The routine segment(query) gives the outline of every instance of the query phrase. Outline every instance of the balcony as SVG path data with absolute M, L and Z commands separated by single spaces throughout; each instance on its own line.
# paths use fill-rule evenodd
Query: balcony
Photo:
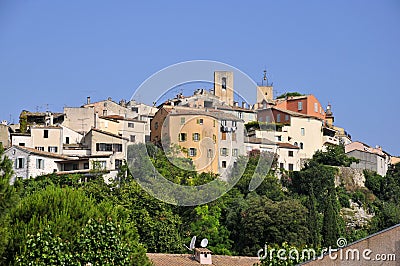
M 327 144 L 327 143 L 335 145 L 339 145 L 339 139 L 335 137 L 327 136 L 323 136 L 323 144 Z
M 237 127 L 231 127 L 225 126 L 221 126 L 220 130 L 222 131 L 220 132 L 235 132 L 237 129 Z

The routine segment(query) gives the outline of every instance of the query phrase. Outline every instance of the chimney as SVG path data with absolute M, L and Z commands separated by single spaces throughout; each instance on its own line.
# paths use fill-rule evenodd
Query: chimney
M 89 95 L 87 98 L 87 104 L 90 104 L 90 99 L 91 99 Z
M 201 264 L 210 265 L 212 264 L 212 260 L 211 253 L 212 253 L 209 249 L 205 248 L 196 248 L 194 249 L 195 253 L 195 260 L 199 262 Z
M 246 107 L 246 102 L 242 102 L 242 108 L 245 109 Z
M 237 107 L 238 107 L 238 102 L 234 101 L 234 106 Z

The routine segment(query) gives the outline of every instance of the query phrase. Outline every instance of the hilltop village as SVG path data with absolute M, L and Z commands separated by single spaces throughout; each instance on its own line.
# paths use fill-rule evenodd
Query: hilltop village
M 0 126 L 0 141 L 6 149 L 6 154 L 13 162 L 14 174 L 12 182 L 18 177 L 25 179 L 51 173 L 65 174 L 72 173 L 88 173 L 95 165 L 106 172 L 105 179 L 114 179 L 127 154 L 127 146 L 131 144 L 151 142 L 161 146 L 175 144 L 182 149 L 181 155 L 192 159 L 197 171 L 218 173 L 222 176 L 234 163 L 237 157 L 255 152 L 269 151 L 277 155 L 277 168 L 288 171 L 299 171 L 306 160 L 311 158 L 316 151 L 325 149 L 330 145 L 344 145 L 346 154 L 359 159 L 359 163 L 353 163 L 350 167 L 375 171 L 381 176 L 385 176 L 389 164 L 399 158 L 393 157 L 378 146 L 372 147 L 362 142 L 354 141 L 344 128 L 336 125 L 331 105 L 324 107 L 314 95 L 302 95 L 298 93 L 288 93 L 275 97 L 273 86 L 266 81 L 256 87 L 257 102 L 253 104 L 236 100 L 233 72 L 223 71 L 215 71 L 214 76 L 214 87 L 209 90 L 199 88 L 190 96 L 179 95 L 156 106 L 151 106 L 131 100 L 115 102 L 111 98 L 94 103 L 89 96 L 85 105 L 77 107 L 64 107 L 63 113 L 21 111 L 19 124 L 9 124 L 4 120 Z

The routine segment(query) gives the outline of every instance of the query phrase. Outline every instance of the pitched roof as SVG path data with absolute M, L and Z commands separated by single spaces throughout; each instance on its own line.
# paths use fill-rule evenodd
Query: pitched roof
M 278 143 L 278 147 L 281 148 L 295 149 L 299 149 L 299 147 L 291 144 L 289 143 Z
M 33 154 L 46 157 L 56 158 L 65 160 L 70 159 L 70 157 L 54 153 L 47 152 L 43 151 L 40 151 L 36 149 L 23 146 L 19 146 L 15 145 L 11 147 L 8 149 L 16 148 L 22 151 L 24 151 L 30 154 Z
M 153 262 L 154 266 L 178 266 L 182 265 L 187 266 L 201 266 L 202 264 L 195 260 L 193 255 L 189 254 L 171 254 L 151 253 L 147 253 L 148 258 Z M 234 256 L 216 255 L 212 255 L 212 265 L 217 266 L 251 266 L 261 261 L 256 257 L 248 257 Z
M 275 107 L 271 107 L 269 108 L 260 110 L 260 111 L 265 110 L 275 110 L 288 114 L 292 116 L 299 117 L 312 118 L 318 120 L 322 120 L 314 116 L 308 115 L 301 113 L 288 110 Z
M 213 109 L 204 109 L 185 107 L 180 107 L 176 108 L 164 108 L 166 111 L 170 113 L 170 115 L 199 115 L 210 116 L 215 118 L 219 120 L 221 120 L 243 121 L 243 120 L 233 115 L 219 110 Z
M 142 121 L 137 119 L 129 118 L 125 118 L 124 116 L 118 115 L 110 115 L 106 116 L 100 116 L 99 118 L 111 120 L 121 120 L 137 122 L 145 123 L 145 121 Z
M 276 145 L 278 144 L 270 140 L 263 138 L 251 137 L 247 137 L 249 138 L 245 138 L 245 143 L 263 144 L 270 145 Z
M 124 138 L 123 137 L 109 132 L 94 128 L 92 128 L 91 131 L 93 131 L 103 134 L 114 137 L 125 140 L 129 140 L 130 139 Z

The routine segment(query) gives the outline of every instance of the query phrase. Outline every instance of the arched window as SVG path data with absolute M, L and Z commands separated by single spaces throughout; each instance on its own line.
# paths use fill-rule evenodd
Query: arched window
M 300 144 L 300 149 L 303 149 L 304 146 L 302 142 Z
M 294 146 L 298 146 L 298 143 L 296 142 L 294 142 Z

